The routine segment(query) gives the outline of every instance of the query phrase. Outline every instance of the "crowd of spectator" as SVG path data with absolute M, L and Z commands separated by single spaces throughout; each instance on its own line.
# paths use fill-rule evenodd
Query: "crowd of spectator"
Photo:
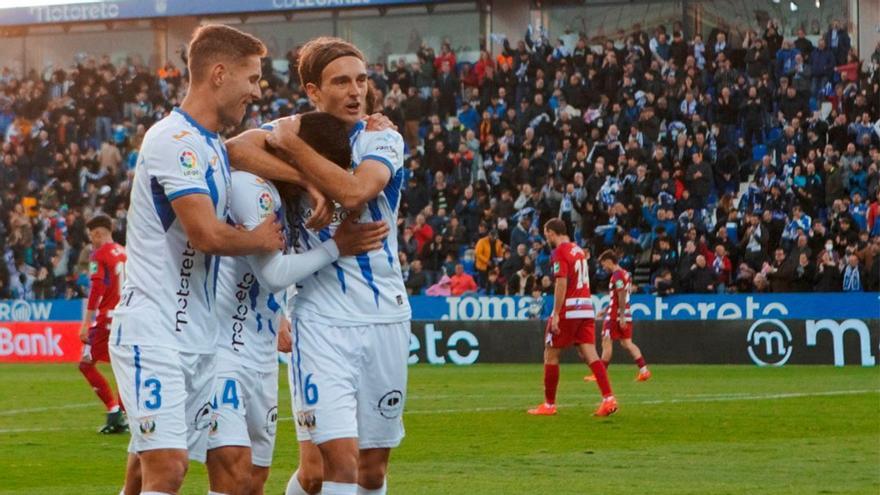
M 406 183 L 399 224 L 400 258 L 411 294 L 458 295 L 471 292 L 538 296 L 552 292 L 550 253 L 540 228 L 547 219 L 559 216 L 569 225 L 573 240 L 592 253 L 590 281 L 599 292 L 609 277 L 594 261 L 602 250 L 616 249 L 623 267 L 634 272 L 638 291 L 658 293 L 855 291 L 878 290 L 880 276 L 880 44 L 863 60 L 852 50 L 848 32 L 835 21 L 815 44 L 801 32 L 795 40 L 783 39 L 771 22 L 760 32 L 748 32 L 741 46 L 731 46 L 721 30 L 686 38 L 679 24 L 645 33 L 638 25 L 595 47 L 584 36 L 572 47 L 530 27 L 522 41 L 509 43 L 497 57 L 483 50 L 475 63 L 460 62 L 447 39 L 438 53 L 423 45 L 410 63 L 403 59 L 369 65 L 372 106 L 395 123 L 407 142 Z M 6 68 L 0 74 L 0 215 L 0 242 L 5 262 L 0 264 L 0 298 L 82 297 L 87 289 L 88 240 L 83 226 L 90 216 L 101 211 L 115 218 L 114 237 L 124 243 L 129 192 L 140 145 L 147 128 L 183 99 L 187 75 L 171 62 L 154 72 L 135 59 L 114 63 L 106 56 L 78 60 L 74 67 L 18 76 Z M 275 118 L 310 110 L 294 71 L 280 75 L 266 59 L 262 94 L 241 125 L 250 129 Z M 291 69 L 296 69 L 296 49 L 286 54 Z

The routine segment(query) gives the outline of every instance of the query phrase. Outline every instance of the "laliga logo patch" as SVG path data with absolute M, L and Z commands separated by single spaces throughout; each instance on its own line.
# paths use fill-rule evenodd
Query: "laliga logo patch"
M 200 177 L 200 172 L 198 168 L 198 163 L 196 155 L 194 151 L 185 148 L 179 155 L 179 164 L 184 176 L 189 177 Z
M 272 212 L 274 208 L 274 202 L 272 196 L 269 192 L 265 191 L 260 194 L 259 199 L 259 205 L 261 212 L 268 213 Z
M 401 391 L 397 390 L 392 390 L 384 395 L 379 401 L 376 409 L 380 415 L 387 419 L 393 419 L 397 418 L 401 415 L 403 407 L 403 395 Z
M 142 435 L 147 436 L 147 437 L 154 433 L 156 429 L 156 425 L 155 420 L 151 417 L 145 417 L 140 420 L 139 428 Z

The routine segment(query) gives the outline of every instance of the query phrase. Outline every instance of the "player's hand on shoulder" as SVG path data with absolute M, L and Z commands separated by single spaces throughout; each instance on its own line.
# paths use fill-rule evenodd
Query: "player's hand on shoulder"
M 351 256 L 375 250 L 381 248 L 383 240 L 388 236 L 390 230 L 386 222 L 382 221 L 366 223 L 358 223 L 357 219 L 360 215 L 356 212 L 351 212 L 336 231 L 334 235 L 334 239 L 341 256 Z
M 288 148 L 287 144 L 290 138 L 298 135 L 300 124 L 300 119 L 296 116 L 291 116 L 293 117 L 280 119 L 276 122 L 272 132 L 266 136 L 266 143 L 271 147 L 280 150 L 284 150 Z
M 284 353 L 288 353 L 292 352 L 291 322 L 288 318 L 282 317 L 279 327 L 278 334 L 277 350 Z
M 330 225 L 332 221 L 335 210 L 335 206 L 333 202 L 328 199 L 322 192 L 313 186 L 309 185 L 306 190 L 311 200 L 313 212 L 306 224 L 306 227 L 315 231 L 318 231 Z
M 366 131 L 381 131 L 389 129 L 398 130 L 397 128 L 388 117 L 380 113 L 374 113 L 367 117 L 366 122 Z
M 251 231 L 251 235 L 256 236 L 260 247 L 260 252 L 270 253 L 274 251 L 279 251 L 284 248 L 285 244 L 282 232 L 282 227 L 280 223 L 276 221 L 275 215 L 269 215 L 264 221 Z

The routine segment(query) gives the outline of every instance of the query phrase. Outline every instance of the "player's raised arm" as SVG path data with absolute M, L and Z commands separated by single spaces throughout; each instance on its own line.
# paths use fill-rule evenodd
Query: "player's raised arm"
M 282 159 L 269 151 L 266 141 L 267 137 L 271 135 L 271 131 L 263 129 L 250 129 L 230 139 L 225 142 L 231 163 L 236 169 L 245 171 L 265 179 L 283 183 L 292 184 L 305 190 L 311 198 L 314 212 L 307 224 L 308 228 L 320 229 L 327 226 L 332 220 L 333 212 L 331 206 L 324 195 L 309 182 L 305 178 L 301 172 Z
M 246 171 L 265 179 L 290 183 L 305 188 L 308 184 L 301 172 L 280 158 L 270 152 L 266 144 L 266 137 L 271 135 L 271 131 L 260 129 L 250 129 L 230 139 L 225 142 L 231 163 L 236 169 Z
M 213 255 L 234 256 L 280 251 L 285 246 L 281 231 L 281 226 L 274 217 L 268 218 L 254 229 L 249 231 L 238 229 L 218 220 L 214 214 L 214 208 L 207 194 L 190 194 L 171 200 L 171 205 L 194 249 Z
M 368 201 L 376 197 L 385 187 L 391 178 L 395 165 L 386 157 L 379 155 L 367 155 L 357 166 L 354 173 L 349 173 L 323 157 L 297 136 L 299 122 L 295 119 L 285 119 L 278 122 L 271 136 L 267 138 L 268 144 L 284 151 L 292 158 L 293 162 L 312 183 L 322 192 L 345 208 L 350 210 L 359 208 Z M 397 154 L 398 159 L 403 156 L 402 140 L 396 132 L 388 134 L 397 137 L 395 142 L 387 144 L 391 152 Z
M 353 221 L 360 215 L 350 214 L 335 233 L 332 239 L 327 240 L 318 247 L 299 254 L 294 253 L 284 255 L 278 252 L 266 255 L 249 256 L 251 266 L 255 268 L 259 280 L 267 286 L 270 291 L 275 292 L 281 291 L 335 261 L 341 256 L 351 256 L 382 248 L 382 242 L 387 236 L 390 229 L 386 222 L 357 223 Z

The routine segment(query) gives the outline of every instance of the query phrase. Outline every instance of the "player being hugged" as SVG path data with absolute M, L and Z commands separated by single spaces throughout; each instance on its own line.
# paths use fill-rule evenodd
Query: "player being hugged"
M 251 495 L 262 494 L 272 461 L 278 414 L 278 363 L 276 351 L 291 352 L 290 316 L 286 314 L 287 288 L 343 257 L 381 248 L 389 229 L 385 222 L 354 223 L 354 216 L 343 222 L 333 237 L 300 254 L 291 252 L 292 242 L 286 220 L 288 210 L 275 184 L 238 169 L 232 173 L 230 221 L 247 229 L 254 228 L 269 217 L 278 217 L 283 223 L 288 243 L 284 252 L 242 257 L 224 257 L 220 263 L 217 303 L 220 337 L 216 383 L 213 404 L 217 417 L 209 432 L 207 462 L 211 491 L 224 494 L 245 493 Z M 349 167 L 351 155 L 345 123 L 327 113 L 312 112 L 301 116 L 300 136 L 327 159 L 344 168 Z
M 554 308 L 545 333 L 544 378 L 545 402 L 527 412 L 533 415 L 553 415 L 557 414 L 556 395 L 559 378 L 559 358 L 562 349 L 572 346 L 577 346 L 579 353 L 593 371 L 603 399 L 594 416 L 608 416 L 618 411 L 617 402 L 612 392 L 604 363 L 599 358 L 595 344 L 595 314 L 590 293 L 588 264 L 584 251 L 570 240 L 564 220 L 553 218 L 544 225 L 544 235 L 553 250 L 551 261 L 555 279 Z
M 112 240 L 112 220 L 106 215 L 100 214 L 87 221 L 86 228 L 94 251 L 91 255 L 89 268 L 91 284 L 87 308 L 80 331 L 80 338 L 85 345 L 79 365 L 79 369 L 107 409 L 106 423 L 99 431 L 106 434 L 127 432 L 128 428 L 121 406 L 121 401 L 113 393 L 107 381 L 95 365 L 98 362 L 110 362 L 108 344 L 113 311 L 120 298 L 120 289 L 124 280 L 126 255 L 123 247 Z
M 602 360 L 606 367 L 610 365 L 613 349 L 613 342 L 618 341 L 631 355 L 639 370 L 636 381 L 646 381 L 651 378 L 651 373 L 648 369 L 639 347 L 634 344 L 632 340 L 633 324 L 630 306 L 630 296 L 632 284 L 631 274 L 622 268 L 618 263 L 618 258 L 612 250 L 607 250 L 600 255 L 599 260 L 602 267 L 607 273 L 611 273 L 609 284 L 610 303 L 605 313 L 602 346 Z M 596 381 L 595 375 L 589 375 L 585 377 L 585 381 Z

